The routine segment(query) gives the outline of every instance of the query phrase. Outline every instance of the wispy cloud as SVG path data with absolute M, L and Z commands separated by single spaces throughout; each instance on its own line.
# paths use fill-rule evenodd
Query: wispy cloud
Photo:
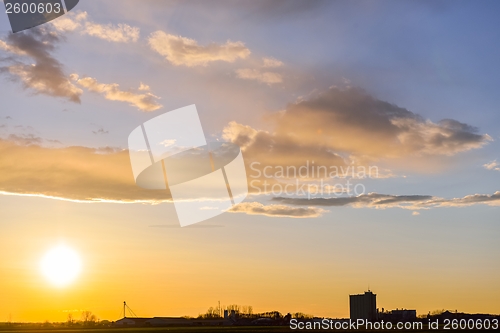
M 26 55 L 26 52 L 23 50 L 19 48 L 14 45 L 7 44 L 5 41 L 1 40 L 0 41 L 0 49 L 14 54 L 21 55 Z
M 141 91 L 149 91 L 150 89 L 151 88 L 147 85 L 141 82 L 139 88 L 137 88 Z
M 109 134 L 109 131 L 105 130 L 103 129 L 105 128 L 99 128 L 99 129 L 95 131 L 91 131 L 95 134 L 98 135 Z
M 64 32 L 71 32 L 82 28 L 88 20 L 88 16 L 87 12 L 77 11 L 70 11 L 69 13 L 49 22 L 57 31 Z
M 52 25 L 59 31 L 66 32 L 78 31 L 83 35 L 88 35 L 112 42 L 124 43 L 135 42 L 139 39 L 140 33 L 140 29 L 137 27 L 133 27 L 129 25 L 120 23 L 116 25 L 108 24 L 102 24 L 96 23 L 90 20 L 87 12 L 76 11 L 78 12 L 71 12 L 55 20 L 51 21 Z
M 483 165 L 484 167 L 485 168 L 489 170 L 500 171 L 500 164 L 495 160 L 491 162 Z
M 281 61 L 275 58 L 271 57 L 265 57 L 261 60 L 263 60 L 263 67 L 269 68 L 280 67 L 284 65 L 285 64 Z
M 8 136 L 8 140 L 17 144 L 23 145 L 25 146 L 34 145 L 38 145 L 42 143 L 43 143 L 43 139 L 33 134 L 11 134 Z
M 260 203 L 256 202 L 245 202 L 232 207 L 228 212 L 237 213 L 245 213 L 251 215 L 261 215 L 273 217 L 280 217 L 303 218 L 314 218 L 320 216 L 327 211 L 314 207 L 308 207 L 304 208 L 300 207 L 289 207 L 291 206 L 273 204 L 271 205 L 264 205 Z
M 238 69 L 236 72 L 238 78 L 258 81 L 270 85 L 283 82 L 282 75 L 277 73 L 267 71 L 263 71 L 259 69 L 252 69 L 246 68 L 244 69 Z
M 283 66 L 284 64 L 283 62 L 275 58 L 271 57 L 262 57 L 262 63 L 254 68 L 244 68 L 236 70 L 236 77 L 247 80 L 252 80 L 271 85 L 283 82 L 283 78 L 282 74 L 276 72 L 270 71 L 271 68 L 275 68 Z
M 238 59 L 244 59 L 250 55 L 250 50 L 240 41 L 235 42 L 227 41 L 226 43 L 220 44 L 213 42 L 205 46 L 199 45 L 197 41 L 185 37 L 168 34 L 162 31 L 156 31 L 150 35 L 148 41 L 151 49 L 163 56 L 170 62 L 177 66 L 182 65 L 190 67 L 199 66 L 205 66 L 212 62 L 218 61 L 233 62 Z
M 99 93 L 109 100 L 116 101 L 125 102 L 145 112 L 149 112 L 154 111 L 162 107 L 162 105 L 158 103 L 159 97 L 156 96 L 149 92 L 149 87 L 141 83 L 139 89 L 135 90 L 121 90 L 119 84 L 115 83 L 108 84 L 100 83 L 94 78 L 86 77 L 79 78 L 78 74 L 73 74 L 71 77 L 78 85 L 92 92 Z
M 139 38 L 140 30 L 136 27 L 132 27 L 126 24 L 118 24 L 116 27 L 110 24 L 104 25 L 88 22 L 85 26 L 84 33 L 88 35 L 100 38 L 108 41 L 125 43 L 130 42 L 136 42 Z
M 80 97 L 82 90 L 78 88 L 70 81 L 68 76 L 64 73 L 64 67 L 56 58 L 52 56 L 56 44 L 60 42 L 60 37 L 54 32 L 42 27 L 38 27 L 21 33 L 9 34 L 5 41 L 0 41 L 0 48 L 11 55 L 3 60 L 8 65 L 0 67 L 0 73 L 6 74 L 19 81 L 28 89 L 38 94 L 42 94 L 51 96 L 64 98 L 73 102 L 80 103 Z
M 351 206 L 355 208 L 374 208 L 378 209 L 393 208 L 401 208 L 416 211 L 422 209 L 426 209 L 444 207 L 465 207 L 480 204 L 484 204 L 492 206 L 500 206 L 500 190 L 491 195 L 481 194 L 468 195 L 461 198 L 455 198 L 449 199 L 425 195 L 388 195 L 375 193 L 363 194 L 358 196 L 319 198 L 296 198 L 276 197 L 272 200 L 290 205 L 309 206 L 339 207 L 344 206 Z

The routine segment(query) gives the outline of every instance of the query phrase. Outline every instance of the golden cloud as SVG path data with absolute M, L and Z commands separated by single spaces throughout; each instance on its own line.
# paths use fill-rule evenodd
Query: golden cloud
M 0 191 L 9 194 L 44 196 L 68 200 L 93 202 L 98 201 L 131 202 L 146 202 L 153 203 L 165 201 L 169 201 L 171 197 L 169 192 L 164 190 L 146 190 L 139 187 L 135 184 L 130 164 L 128 151 L 105 148 L 98 149 L 83 147 L 50 148 L 41 146 L 38 138 L 28 138 L 30 141 L 10 139 L 0 139 Z
M 500 171 L 500 164 L 495 160 L 489 163 L 484 164 L 483 166 L 488 170 Z
M 80 78 L 75 73 L 71 77 L 78 85 L 89 90 L 89 91 L 101 94 L 108 100 L 125 102 L 145 112 L 149 112 L 157 110 L 163 106 L 157 102 L 159 98 L 148 91 L 150 87 L 141 83 L 139 88 L 135 91 L 130 90 L 128 91 L 121 90 L 119 84 L 115 83 L 109 84 L 99 83 L 95 78 L 87 77 Z
M 247 69 L 240 69 L 236 70 L 237 77 L 242 79 L 253 80 L 261 82 L 270 85 L 283 82 L 283 78 L 282 78 L 281 74 L 266 71 L 262 71 L 258 69 L 251 69 L 245 68 Z
M 228 212 L 237 213 L 245 213 L 251 215 L 261 215 L 273 217 L 280 217 L 303 218 L 315 218 L 320 216 L 327 211 L 314 207 L 299 207 L 292 207 L 284 205 L 270 204 L 272 205 L 266 205 L 256 202 L 245 202 L 232 207 Z
M 140 29 L 126 24 L 119 24 L 115 25 L 109 24 L 99 24 L 89 20 L 87 12 L 78 11 L 76 12 L 69 12 L 64 16 L 50 22 L 58 31 L 65 32 L 79 31 L 83 35 L 88 35 L 112 42 L 126 43 L 131 42 L 135 42 L 139 39 L 140 33 Z
M 317 96 L 288 105 L 285 110 L 270 117 L 271 131 L 260 130 L 234 122 L 229 123 L 223 131 L 224 139 L 242 146 L 246 158 L 249 162 L 258 161 L 265 165 L 287 165 L 298 166 L 306 161 L 315 161 L 316 165 L 337 166 L 357 164 L 365 165 L 370 161 L 389 161 L 406 159 L 413 156 L 423 160 L 434 156 L 445 157 L 480 148 L 492 140 L 488 134 L 478 134 L 476 128 L 452 119 L 446 119 L 435 123 L 403 108 L 375 98 L 361 90 L 352 88 L 345 90 L 331 88 Z
M 163 56 L 170 62 L 177 66 L 182 65 L 190 67 L 199 66 L 206 66 L 208 63 L 216 61 L 233 62 L 239 58 L 244 59 L 250 55 L 250 50 L 241 42 L 234 42 L 228 41 L 223 44 L 211 43 L 205 46 L 199 45 L 197 41 L 185 37 L 168 34 L 162 31 L 156 31 L 150 35 L 149 42 L 150 48 Z

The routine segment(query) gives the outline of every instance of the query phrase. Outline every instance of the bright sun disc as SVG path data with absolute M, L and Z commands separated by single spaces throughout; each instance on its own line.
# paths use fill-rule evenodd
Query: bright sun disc
M 81 270 L 81 261 L 77 253 L 73 250 L 63 245 L 61 245 L 52 249 L 47 253 L 46 253 L 41 262 L 41 270 L 45 277 L 53 284 L 60 287 L 66 286 L 70 283 L 77 277 Z

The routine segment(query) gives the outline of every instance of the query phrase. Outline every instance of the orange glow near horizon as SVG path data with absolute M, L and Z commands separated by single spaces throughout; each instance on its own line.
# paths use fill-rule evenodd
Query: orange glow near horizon
M 241 224 L 234 214 L 226 214 L 207 224 L 224 224 L 223 228 L 151 228 L 147 226 L 161 224 L 170 213 L 161 206 L 136 206 L 105 204 L 80 204 L 40 198 L 1 197 L 7 203 L 21 199 L 34 210 L 21 212 L 8 208 L 3 210 L 3 216 L 16 216 L 19 222 L 6 226 L 9 237 L 1 237 L 0 252 L 9 254 L 2 261 L 2 299 L 8 301 L 0 303 L 0 314 L 6 322 L 11 314 L 13 322 L 66 321 L 70 312 L 77 321 L 83 311 L 92 311 L 99 319 L 119 320 L 124 299 L 138 316 L 196 316 L 221 302 L 222 307 L 232 304 L 251 305 L 255 313 L 268 311 L 297 312 L 336 318 L 348 317 L 348 295 L 363 292 L 369 285 L 377 296 L 377 306 L 386 310 L 400 308 L 416 309 L 419 315 L 441 308 L 475 313 L 500 311 L 498 303 L 499 291 L 494 289 L 498 268 L 480 266 L 488 258 L 469 258 L 457 248 L 452 249 L 461 255 L 445 253 L 422 256 L 422 251 L 434 251 L 437 246 L 415 241 L 407 241 L 404 234 L 394 237 L 399 231 L 384 227 L 389 234 L 386 241 L 372 235 L 374 226 L 367 225 L 352 239 L 361 238 L 365 244 L 360 248 L 360 239 L 354 242 L 342 240 L 352 233 L 349 223 L 337 225 L 337 231 L 346 234 L 342 237 L 330 232 L 318 232 L 326 227 L 312 225 L 300 234 L 293 230 L 305 222 L 277 222 L 268 218 L 252 219 L 268 225 L 265 233 Z M 85 265 L 77 279 L 63 288 L 57 288 L 40 274 L 40 257 L 61 242 L 81 255 Z M 403 248 L 414 256 L 402 257 L 396 254 Z M 418 229 L 414 229 L 415 239 L 420 239 Z M 372 246 L 371 252 L 364 252 Z

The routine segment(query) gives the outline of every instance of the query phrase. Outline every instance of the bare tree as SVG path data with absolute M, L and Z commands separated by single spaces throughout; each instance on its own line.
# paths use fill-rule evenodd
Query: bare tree
M 83 311 L 82 314 L 82 321 L 84 325 L 89 326 L 95 325 L 98 321 L 97 317 L 90 311 Z
M 67 319 L 67 323 L 70 327 L 71 326 L 73 325 L 75 321 L 74 317 L 72 313 L 68 313 Z
M 231 304 L 233 305 L 229 305 L 228 304 L 227 309 L 229 312 L 234 311 L 236 313 L 240 313 L 240 306 L 236 304 Z
M 215 319 L 220 318 L 220 311 L 217 306 L 215 309 L 214 307 L 210 307 L 205 314 L 199 316 L 199 318 L 208 319 Z

